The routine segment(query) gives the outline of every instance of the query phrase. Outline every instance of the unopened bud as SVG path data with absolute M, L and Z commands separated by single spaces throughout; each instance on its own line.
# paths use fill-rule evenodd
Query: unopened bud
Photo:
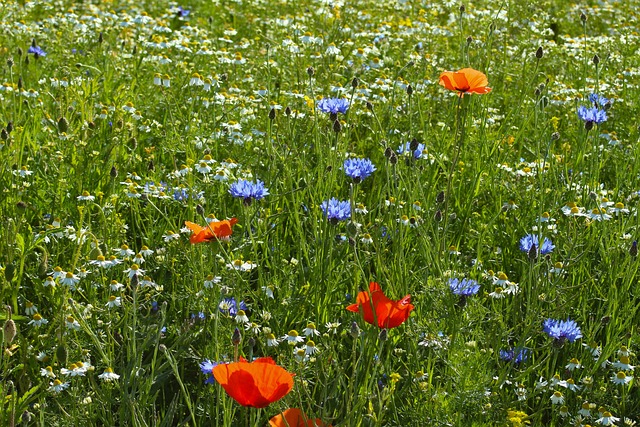
M 390 158 L 393 154 L 394 153 L 392 149 L 389 147 L 387 147 L 384 152 L 384 156 L 387 158 Z
M 358 338 L 359 336 L 361 331 L 357 323 L 356 321 L 352 322 L 350 330 L 350 333 L 353 338 Z
M 534 261 L 536 260 L 538 256 L 538 252 L 537 247 L 535 244 L 532 244 L 527 254 L 529 259 L 529 260 Z
M 434 221 L 439 222 L 443 221 L 442 220 L 442 214 L 441 210 L 437 210 L 435 214 L 434 215 Z
M 99 44 L 103 43 L 104 39 L 102 31 L 101 33 L 100 31 L 98 39 L 98 43 L 101 43 Z
M 388 338 L 388 331 L 386 328 L 382 328 L 380 332 L 378 338 L 381 342 L 385 342 Z
M 64 133 L 66 133 L 68 130 L 68 122 L 65 117 L 60 117 L 57 123 L 58 128 L 59 132 Z
M 535 55 L 537 59 L 541 59 L 543 56 L 544 52 L 542 47 L 540 47 L 536 50 Z
M 197 204 L 196 207 L 196 211 L 198 215 L 204 215 L 204 209 L 202 205 L 201 204 Z
M 587 15 L 583 12 L 581 12 L 580 15 L 580 20 L 584 23 L 586 23 L 588 19 Z
M 342 126 L 339 120 L 337 119 L 336 119 L 333 124 L 333 129 L 335 133 L 337 133 L 341 132 L 342 128 Z
M 459 10 L 462 13 L 464 13 L 466 9 L 464 5 L 460 5 Z
M 443 203 L 445 199 L 445 193 L 444 191 L 440 191 L 436 196 L 436 203 Z
M 271 121 L 273 121 L 276 117 L 276 110 L 275 108 L 271 108 L 271 109 L 268 116 Z
M 291 115 L 292 111 L 290 107 L 288 105 L 285 109 L 285 114 L 288 118 Z
M 398 161 L 397 154 L 392 152 L 391 156 L 389 158 L 389 163 L 392 165 L 396 165 Z
M 366 105 L 367 110 L 372 111 L 373 109 L 373 105 L 369 100 L 368 102 L 367 100 Z
M 593 57 L 592 61 L 594 65 L 598 65 L 600 61 L 600 59 L 598 55 L 597 54 Z
M 410 84 L 409 85 L 408 84 L 406 88 L 406 92 L 410 97 L 413 93 L 413 88 Z
M 315 73 L 315 69 L 311 66 L 309 66 L 306 70 L 307 73 L 309 77 L 313 77 Z
M 638 254 L 638 246 L 637 241 L 634 240 L 630 249 L 629 248 L 629 253 L 632 257 L 636 257 Z
M 358 87 L 359 83 L 357 76 L 356 78 L 355 76 L 352 80 L 351 84 L 354 89 Z
M 241 333 L 239 329 L 236 327 L 232 335 L 232 344 L 235 346 L 239 345 L 242 339 Z

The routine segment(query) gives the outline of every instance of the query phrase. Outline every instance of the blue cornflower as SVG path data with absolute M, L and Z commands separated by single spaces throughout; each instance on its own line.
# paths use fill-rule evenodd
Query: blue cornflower
M 568 318 L 566 321 L 562 320 L 546 319 L 543 324 L 543 331 L 556 340 L 560 345 L 566 340 L 573 342 L 577 339 L 582 337 L 581 331 L 576 322 Z
M 199 366 L 203 374 L 205 374 L 207 377 L 205 381 L 205 384 L 213 384 L 215 383 L 215 379 L 212 372 L 212 369 L 219 364 L 221 363 L 219 362 L 213 362 L 207 359 L 204 360 L 204 361 L 199 364 Z
M 244 301 L 237 303 L 234 297 L 227 298 L 223 298 L 219 305 L 219 309 L 221 313 L 226 314 L 234 318 L 239 310 L 247 310 L 247 307 Z
M 339 221 L 346 220 L 351 218 L 351 207 L 349 201 L 340 201 L 335 198 L 331 198 L 330 200 L 323 201 L 320 206 L 320 207 L 327 219 L 331 222 L 335 224 Z
M 174 200 L 179 201 L 183 201 L 188 199 L 189 195 L 186 189 L 184 188 L 174 188 L 173 192 L 173 196 Z
M 47 55 L 47 54 L 41 47 L 31 45 L 33 46 L 30 46 L 27 52 L 30 53 L 34 54 L 34 56 L 39 57 L 43 57 Z
M 518 364 L 524 362 L 529 358 L 530 350 L 526 348 L 516 347 L 511 349 L 505 350 L 499 350 L 499 357 L 503 360 L 509 362 L 513 361 L 514 364 Z
M 419 143 L 416 149 L 412 151 L 414 152 L 412 154 L 415 159 L 421 159 L 425 150 L 425 144 L 421 143 Z M 401 144 L 397 150 L 396 152 L 401 155 L 403 155 L 406 153 L 410 153 L 411 151 L 411 142 L 406 142 L 405 144 Z
M 270 194 L 269 193 L 268 188 L 265 187 L 263 182 L 257 179 L 256 182 L 241 179 L 230 185 L 229 193 L 234 197 L 242 198 L 245 204 L 249 205 L 254 199 L 259 200 Z
M 349 103 L 346 99 L 340 98 L 324 98 L 317 102 L 317 107 L 320 111 L 331 114 L 336 115 L 339 113 L 346 114 L 349 107 Z
M 599 108 L 607 109 L 610 106 L 611 100 L 606 98 L 601 95 L 594 93 L 593 93 L 588 96 L 589 101 L 592 103 L 594 107 Z
M 191 319 L 192 321 L 199 320 L 205 320 L 206 318 L 206 316 L 204 312 L 198 312 L 197 314 L 193 313 L 191 315 Z
M 376 169 L 372 162 L 368 159 L 351 158 L 345 160 L 343 166 L 346 175 L 353 179 L 357 184 L 372 174 Z
M 467 297 L 477 294 L 479 290 L 480 286 L 477 281 L 470 279 L 465 278 L 461 280 L 457 278 L 449 279 L 449 286 L 453 294 L 462 296 Z
M 605 110 L 600 109 L 596 108 L 598 107 L 588 108 L 584 106 L 578 106 L 578 117 L 586 123 L 597 124 L 604 123 L 607 119 L 607 114 Z
M 545 237 L 541 247 L 539 245 L 539 239 L 538 235 L 532 234 L 528 234 L 520 239 L 520 250 L 526 253 L 529 253 L 535 245 L 536 254 L 539 253 L 543 255 L 546 255 L 552 252 L 555 247 L 552 242 L 552 241 Z
M 189 9 L 185 9 L 181 6 L 178 6 L 177 15 L 179 17 L 185 18 L 186 17 L 190 14 L 190 10 Z

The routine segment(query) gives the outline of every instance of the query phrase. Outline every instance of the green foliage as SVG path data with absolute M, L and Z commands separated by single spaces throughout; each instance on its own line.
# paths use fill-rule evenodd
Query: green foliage
M 621 385 L 619 372 L 632 377 L 639 340 L 637 237 L 639 190 L 637 5 L 635 1 L 576 6 L 567 2 L 479 1 L 461 7 L 455 2 L 189 1 L 181 5 L 159 1 L 80 2 L 4 2 L 0 12 L 0 291 L 2 332 L 0 425 L 79 426 L 264 425 L 281 410 L 296 407 L 335 426 L 520 425 L 519 410 L 531 425 L 597 424 L 608 413 L 629 424 L 640 419 L 640 393 L 635 378 Z M 296 376 L 293 392 L 263 410 L 240 407 L 198 367 L 203 361 L 230 362 L 237 354 L 247 358 L 269 356 Z M 393 301 L 410 293 L 415 309 L 403 325 L 383 332 L 346 308 L 374 280 Z M 491 93 L 458 97 L 438 85 L 440 72 L 470 67 L 486 73 Z M 203 225 L 213 219 L 238 218 L 231 237 L 191 245 L 185 220 Z M 583 335 L 575 343 L 552 338 L 542 331 L 545 319 L 575 319 Z M 585 123 L 576 112 L 593 92 L 610 99 L 604 123 Z M 229 185 L 240 179 L 264 181 L 270 195 L 254 201 L 231 197 Z M 341 170 L 347 157 L 370 158 L 378 170 L 358 184 Z M 319 206 L 332 197 L 350 202 L 352 219 L 331 224 Z M 301 337 L 311 322 L 318 333 L 308 337 L 319 351 L 305 356 L 306 344 L 269 343 L 295 329 Z M 318 99 L 330 97 L 347 99 L 350 109 L 334 118 L 316 108 Z M 529 233 L 553 241 L 552 252 L 522 251 L 519 240 Z M 477 280 L 480 293 L 466 297 L 451 294 L 449 279 Z M 247 324 L 221 305 L 222 299 L 246 303 Z M 523 351 L 525 360 L 504 360 L 505 350 Z M 230 339 L 237 326 L 243 338 L 236 350 Z M 553 392 L 562 392 L 564 403 L 553 403 Z

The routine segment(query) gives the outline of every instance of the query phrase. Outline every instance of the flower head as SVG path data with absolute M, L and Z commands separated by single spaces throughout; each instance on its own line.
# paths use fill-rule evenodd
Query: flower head
M 185 220 L 185 226 L 194 233 L 190 237 L 190 243 L 193 244 L 219 239 L 228 239 L 232 233 L 232 226 L 237 223 L 237 218 L 231 218 L 230 220 L 218 221 L 208 223 L 204 228 L 199 225 Z
M 246 204 L 250 204 L 254 200 L 259 200 L 270 194 L 262 181 L 256 179 L 256 182 L 241 179 L 230 185 L 229 193 L 234 197 L 242 198 Z
M 465 68 L 456 72 L 446 71 L 440 74 L 439 84 L 445 87 L 446 89 L 458 92 L 458 96 L 462 97 L 468 93 L 485 94 L 490 92 L 491 88 L 487 87 L 488 81 L 485 74 L 472 68 Z
M 412 150 L 412 142 L 406 142 L 405 144 L 401 144 L 396 151 L 398 154 L 403 155 L 410 153 L 416 159 L 421 159 L 426 150 L 425 145 L 426 144 L 420 143 L 417 144 L 415 149 Z
M 233 296 L 229 298 L 225 298 L 220 302 L 219 307 L 220 312 L 228 315 L 234 317 L 238 314 L 238 310 L 247 310 L 247 307 L 244 301 L 240 301 L 238 304 Z
M 250 363 L 243 358 L 238 362 L 223 364 L 219 364 L 213 368 L 212 372 L 216 380 L 224 389 L 228 395 L 241 405 L 250 407 L 263 408 L 287 395 L 293 389 L 293 375 L 278 365 L 269 357 L 262 357 Z
M 334 198 L 330 198 L 332 199 L 322 202 L 320 206 L 323 212 L 328 220 L 335 224 L 339 221 L 346 220 L 351 218 L 351 207 L 349 201 L 340 201 Z
M 364 320 L 370 324 L 376 323 L 379 328 L 393 328 L 399 326 L 407 320 L 414 307 L 410 302 L 412 297 L 408 295 L 398 301 L 390 300 L 383 292 L 381 287 L 378 283 L 370 282 L 369 291 L 362 291 L 358 293 L 355 304 L 347 306 L 346 309 L 353 312 L 362 312 Z
M 543 255 L 546 255 L 552 252 L 555 247 L 550 239 L 545 237 L 541 246 L 539 244 L 539 239 L 538 235 L 532 234 L 528 234 L 520 239 L 520 250 L 526 253 L 528 253 L 533 250 Z
M 205 381 L 205 384 L 213 384 L 215 383 L 215 379 L 213 376 L 213 368 L 217 366 L 220 362 L 213 362 L 208 359 L 206 359 L 202 362 L 201 362 L 199 366 L 203 374 L 205 374 L 207 377 Z
M 294 408 L 290 408 L 273 417 L 269 421 L 269 427 L 331 427 L 331 425 L 327 425 L 318 418 L 314 419 L 308 418 L 300 409 Z
M 474 295 L 479 291 L 480 285 L 474 280 L 465 278 L 461 280 L 456 278 L 449 279 L 449 286 L 454 295 L 458 295 L 467 297 Z
M 584 106 L 579 106 L 577 112 L 580 119 L 586 123 L 597 124 L 601 124 L 607 120 L 607 114 L 605 110 L 598 109 L 597 107 L 588 108 Z
M 512 362 L 515 364 L 519 364 L 526 361 L 528 359 L 530 351 L 526 348 L 521 347 L 517 347 L 506 350 L 499 350 L 499 358 L 507 362 Z
M 346 175 L 354 180 L 354 182 L 358 183 L 362 181 L 373 173 L 376 169 L 370 159 L 349 158 L 345 160 L 343 166 Z
M 338 98 L 324 98 L 317 102 L 317 108 L 324 113 L 328 113 L 337 115 L 339 113 L 346 114 L 349 107 L 349 103 L 346 99 Z
M 27 53 L 31 53 L 35 56 L 43 57 L 47 55 L 47 53 L 39 46 L 32 46 L 34 45 L 30 46 L 27 52 Z
M 581 330 L 575 321 L 569 319 L 565 320 L 546 319 L 543 324 L 543 331 L 553 338 L 561 344 L 566 340 L 572 343 L 577 339 L 582 337 Z

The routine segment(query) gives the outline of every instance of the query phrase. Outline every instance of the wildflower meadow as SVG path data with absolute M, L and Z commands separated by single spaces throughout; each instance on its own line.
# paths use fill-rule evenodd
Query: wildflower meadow
M 640 3 L 636 1 L 487 0 L 459 1 L 231 0 L 3 1 L 0 11 L 0 426 L 268 426 L 272 427 L 443 426 L 640 426 L 640 392 L 635 372 L 640 344 L 639 225 L 640 183 Z

